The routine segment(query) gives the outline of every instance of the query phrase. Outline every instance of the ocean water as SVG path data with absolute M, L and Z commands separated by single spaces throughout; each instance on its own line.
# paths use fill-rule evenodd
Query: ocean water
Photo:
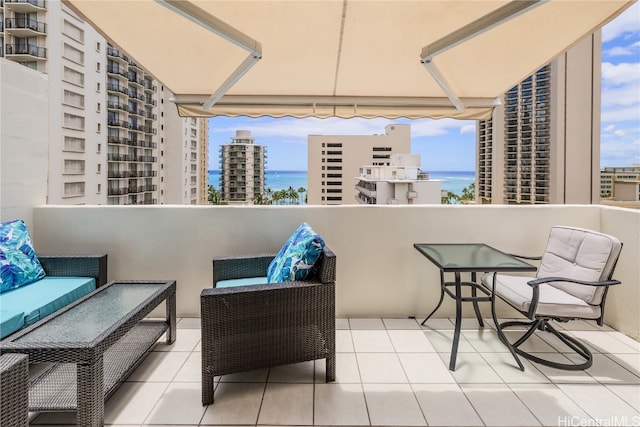
M 266 187 L 274 191 L 285 189 L 292 187 L 296 190 L 301 187 L 308 189 L 307 171 L 266 171 Z M 462 189 L 468 186 L 475 181 L 475 171 L 434 171 L 429 173 L 431 179 L 438 180 L 442 180 L 442 189 L 461 195 Z M 220 170 L 209 170 L 209 185 L 213 185 L 216 189 L 220 188 Z

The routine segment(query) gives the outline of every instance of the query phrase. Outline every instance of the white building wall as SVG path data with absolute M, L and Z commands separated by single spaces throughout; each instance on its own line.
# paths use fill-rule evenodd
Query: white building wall
M 0 57 L 0 221 L 8 221 L 16 219 L 24 219 L 28 227 L 33 224 L 33 207 L 46 204 L 48 157 L 49 150 L 48 141 L 49 118 L 48 93 L 48 76 Z
M 355 203 L 356 191 L 354 187 L 354 178 L 358 176 L 361 165 L 389 165 L 393 154 L 411 152 L 411 135 L 410 124 L 392 124 L 385 127 L 385 134 L 379 135 L 308 135 L 308 187 L 307 200 L 308 204 L 330 204 L 335 205 Z M 387 147 L 389 151 L 375 151 Z M 339 175 L 334 177 L 330 175 Z

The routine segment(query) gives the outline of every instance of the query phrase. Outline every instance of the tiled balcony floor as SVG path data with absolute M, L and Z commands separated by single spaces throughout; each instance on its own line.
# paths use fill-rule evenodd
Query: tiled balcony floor
M 199 319 L 183 318 L 178 322 L 178 341 L 172 345 L 160 344 L 105 404 L 105 425 L 136 427 L 149 425 L 180 426 L 224 425 L 297 426 L 317 425 L 366 426 L 549 426 L 640 425 L 640 343 L 608 327 L 600 328 L 590 323 L 577 321 L 566 324 L 566 328 L 583 339 L 594 352 L 594 365 L 587 371 L 562 371 L 532 364 L 523 359 L 526 370 L 521 372 L 491 327 L 478 328 L 475 319 L 464 319 L 456 372 L 447 370 L 453 326 L 451 319 L 431 319 L 424 328 L 414 319 L 337 319 L 337 382 L 324 383 L 324 360 L 304 363 L 221 377 L 217 383 L 214 405 L 201 406 L 200 375 L 200 342 Z M 74 425 L 75 413 L 49 413 L 32 416 L 31 425 Z M 563 357 L 554 348 L 555 342 L 536 339 L 528 350 Z

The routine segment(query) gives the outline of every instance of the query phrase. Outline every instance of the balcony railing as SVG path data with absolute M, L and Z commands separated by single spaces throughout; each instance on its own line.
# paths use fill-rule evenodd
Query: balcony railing
M 16 55 L 26 55 L 37 58 L 46 59 L 47 57 L 47 49 L 43 47 L 39 47 L 35 45 L 27 44 L 5 44 L 5 56 Z
M 15 11 L 22 11 L 41 10 L 46 9 L 46 4 L 45 0 L 5 0 L 6 7 L 11 7 Z
M 34 19 L 24 18 L 5 18 L 5 28 L 8 30 L 15 29 L 22 30 L 26 30 L 30 33 L 32 32 L 42 34 L 46 33 L 46 23 L 38 21 Z

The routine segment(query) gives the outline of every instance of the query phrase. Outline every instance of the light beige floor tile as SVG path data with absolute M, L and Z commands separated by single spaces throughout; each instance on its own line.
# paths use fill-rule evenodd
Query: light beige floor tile
M 314 424 L 319 425 L 369 425 L 369 418 L 365 401 L 363 389 L 361 384 L 316 384 L 315 388 L 314 405 Z
M 349 321 L 348 318 L 336 318 L 336 328 L 337 330 L 341 330 L 350 329 Z
M 539 370 L 554 383 L 593 383 L 597 382 L 587 371 L 581 370 L 567 370 L 550 367 L 537 363 L 535 363 L 536 368 Z M 547 360 L 559 363 L 570 363 L 570 360 L 565 355 L 555 352 L 553 353 L 535 353 L 534 355 Z
M 180 329 L 200 329 L 201 327 L 201 318 L 199 317 L 194 317 L 192 318 L 181 318 L 177 324 L 177 328 Z
M 226 375 L 219 377 L 221 383 L 224 382 L 266 382 L 269 372 L 269 368 L 264 368 L 266 369 L 261 369 L 231 374 Z
M 352 330 L 351 333 L 353 340 L 354 348 L 356 352 L 393 352 L 394 348 L 386 330 Z
M 589 420 L 593 421 L 578 405 L 556 386 L 552 384 L 512 384 L 511 389 L 537 418 L 544 426 L 567 425 L 571 425 L 571 419 Z M 588 425 L 596 425 L 594 422 Z
M 350 328 L 353 330 L 384 330 L 385 328 L 384 324 L 381 318 L 349 318 Z
M 187 359 L 176 375 L 173 381 L 182 382 L 201 382 L 202 378 L 201 352 L 192 352 Z
M 490 426 L 536 426 L 540 424 L 536 418 L 510 389 L 506 384 L 465 384 L 460 386 L 484 422 Z
M 640 353 L 640 341 L 638 341 L 618 331 L 613 330 L 611 331 L 607 331 L 607 334 L 616 339 L 633 348 L 636 352 Z
M 313 422 L 313 398 L 314 384 L 274 383 L 268 383 L 265 392 L 261 409 L 258 420 L 258 424 L 291 425 L 311 425 Z
M 354 348 L 353 341 L 350 330 L 336 330 L 336 352 L 340 353 L 341 352 L 354 352 Z
M 364 383 L 407 383 L 408 381 L 398 357 L 395 353 L 357 353 L 357 360 L 363 384 Z
M 630 424 L 619 424 L 619 420 L 640 420 L 640 412 L 605 386 L 600 384 L 558 384 L 558 387 L 587 413 L 591 418 L 603 420 L 608 420 L 609 425 L 632 425 Z M 612 424 L 613 420 L 618 420 L 618 424 Z
M 594 321 L 574 320 L 566 323 L 556 322 L 552 322 L 552 326 L 558 329 L 569 331 L 577 330 L 595 331 L 604 330 L 604 328 L 610 328 L 606 326 L 601 327 Z
M 424 318 L 417 319 L 418 325 L 424 330 L 432 330 L 436 331 L 447 330 L 454 330 L 454 323 L 448 318 L 435 318 L 432 317 L 423 325 L 420 324 L 424 321 Z
M 169 345 L 164 342 L 158 343 L 154 349 L 154 351 L 169 351 L 174 352 L 193 351 L 195 347 L 200 341 L 201 337 L 201 333 L 199 329 L 181 329 L 177 331 L 177 339 L 173 344 Z
M 406 375 L 410 383 L 455 383 L 455 380 L 448 369 L 448 367 L 436 353 L 397 353 Z
M 481 352 L 509 352 L 508 348 L 501 342 L 496 331 L 488 328 L 483 328 L 476 330 L 463 330 L 460 335 L 467 340 L 476 351 Z
M 473 317 L 463 317 L 461 323 L 461 330 L 480 330 L 485 328 L 490 329 L 485 321 L 484 327 L 480 326 L 477 318 Z M 455 318 L 450 318 L 451 322 L 455 325 Z M 472 310 L 471 305 L 469 305 L 468 308 Z M 465 310 L 467 306 L 464 303 Z M 482 319 L 486 321 L 488 319 Z
M 415 318 L 382 318 L 383 322 L 387 330 L 409 330 L 420 329 L 420 325 L 418 323 Z
M 588 369 L 588 373 L 598 381 L 605 384 L 640 384 L 640 378 L 605 355 L 601 354 L 593 354 L 593 365 Z
M 261 403 L 265 387 L 265 383 L 222 383 L 216 390 L 214 396 L 214 403 L 207 407 L 201 423 L 205 425 L 210 424 L 255 424 L 257 421 Z
M 477 414 L 475 410 L 457 384 L 413 384 L 412 387 L 428 424 L 435 426 L 454 426 L 458 427 L 467 426 L 483 426 L 484 424 Z
M 422 353 L 429 352 L 435 352 L 435 349 L 425 335 L 423 331 L 419 330 L 389 330 L 387 332 L 390 338 L 396 352 L 418 352 Z
M 451 352 L 453 340 L 454 332 L 446 330 L 442 330 L 438 331 L 424 331 L 424 334 L 437 352 Z M 465 338 L 461 333 L 458 346 L 458 353 L 472 352 L 476 352 L 473 346 Z
M 450 371 L 458 383 L 502 383 L 503 381 L 483 358 L 479 353 L 458 353 L 455 371 Z M 446 353 L 437 353 L 448 368 L 450 359 L 450 354 Z
M 521 344 L 519 348 L 525 352 L 534 353 L 546 353 L 558 351 L 547 342 L 541 338 L 538 334 L 534 334 L 528 338 L 525 342 Z M 522 336 L 525 330 L 507 330 L 509 331 L 504 331 L 510 343 L 512 343 Z
M 626 354 L 606 354 L 606 356 L 626 369 L 636 375 L 640 377 L 640 354 L 624 353 Z
M 314 361 L 306 361 L 304 362 L 279 366 L 271 368 L 268 378 L 268 382 L 308 383 L 314 383 Z
M 145 424 L 198 424 L 202 418 L 206 408 L 202 405 L 201 392 L 201 385 L 198 383 L 179 383 L 173 382 L 166 390 L 145 421 Z
M 604 331 L 570 331 L 571 335 L 577 337 L 581 342 L 585 343 L 596 350 L 599 353 L 637 353 L 636 349 L 617 338 Z
M 361 383 L 359 371 L 355 353 L 336 353 L 336 383 Z M 326 364 L 324 360 L 315 360 L 315 379 L 316 383 L 321 383 L 325 382 L 326 376 Z
M 619 397 L 629 404 L 633 408 L 640 411 L 640 386 L 635 384 L 634 385 L 608 384 L 607 383 L 606 387 Z
M 536 365 L 524 358 L 520 357 L 520 361 L 524 364 L 525 370 L 521 371 L 514 358 L 510 353 L 481 353 L 481 355 L 505 383 L 512 383 L 516 384 L 523 383 L 549 383 L 550 381 L 545 375 L 536 368 Z
M 148 382 L 144 383 L 138 382 L 125 382 L 111 397 L 105 404 L 105 424 L 142 424 L 160 399 L 170 384 L 167 382 Z
M 148 357 L 143 362 L 131 375 L 127 381 L 157 381 L 161 382 L 172 381 L 177 373 L 181 368 L 190 354 L 189 352 L 150 352 Z
M 367 405 L 372 426 L 388 426 L 392 425 L 413 426 L 425 426 L 426 422 L 415 396 L 409 384 L 363 384 Z

